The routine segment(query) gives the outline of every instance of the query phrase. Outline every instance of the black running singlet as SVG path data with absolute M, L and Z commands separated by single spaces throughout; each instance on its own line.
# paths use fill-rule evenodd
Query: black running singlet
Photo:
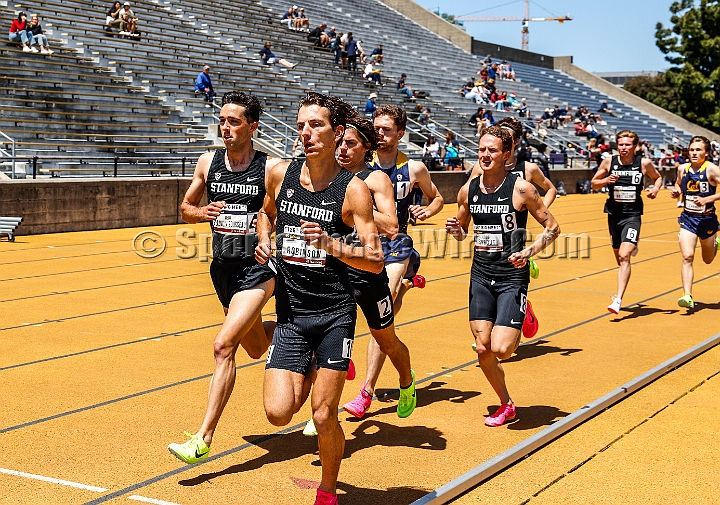
M 262 207 L 266 192 L 265 185 L 265 168 L 268 155 L 264 152 L 256 151 L 253 159 L 247 169 L 235 173 L 228 169 L 225 162 L 226 149 L 217 149 L 209 169 L 206 182 L 208 198 L 208 202 L 226 201 L 226 205 L 216 220 L 211 222 L 213 233 L 213 255 L 215 260 L 225 264 L 242 262 L 253 258 L 257 237 L 255 229 L 257 213 Z
M 299 183 L 303 161 L 294 161 L 288 168 L 275 203 L 277 208 L 276 230 L 277 234 L 278 268 L 275 293 L 279 323 L 289 315 L 296 316 L 326 315 L 356 310 L 349 282 L 347 265 L 323 250 L 307 245 L 300 227 L 302 220 L 318 223 L 328 235 L 346 237 L 353 229 L 342 221 L 342 208 L 347 187 L 355 175 L 343 168 L 330 185 L 322 191 L 313 192 L 306 189 Z
M 608 199 L 605 205 L 604 212 L 617 217 L 624 216 L 638 216 L 643 214 L 643 202 L 641 194 L 643 187 L 642 156 L 636 156 L 631 165 L 621 165 L 619 156 L 615 155 L 611 159 L 609 175 L 618 174 L 619 178 L 615 184 L 608 184 Z
M 351 284 L 355 285 L 355 286 L 362 282 L 378 277 L 386 276 L 385 272 L 378 274 L 358 269 L 348 266 L 348 270 Z M 358 247 L 362 245 L 354 228 L 352 234 L 347 237 L 348 238 L 347 242 L 354 246 Z M 363 181 L 364 181 L 374 172 L 369 167 L 354 175 Z
M 520 161 L 515 163 L 517 164 L 510 170 L 508 170 L 508 173 L 516 175 L 522 179 L 524 180 L 526 178 L 525 175 L 525 161 Z
M 512 199 L 517 178 L 516 174 L 507 174 L 501 186 L 493 194 L 485 194 L 480 189 L 480 176 L 470 182 L 468 197 L 469 207 L 473 222 L 474 240 L 474 255 L 470 276 L 501 281 L 529 282 L 529 266 L 517 269 L 507 260 L 511 254 L 522 250 L 525 246 L 527 218 L 527 210 L 520 211 L 514 208 Z

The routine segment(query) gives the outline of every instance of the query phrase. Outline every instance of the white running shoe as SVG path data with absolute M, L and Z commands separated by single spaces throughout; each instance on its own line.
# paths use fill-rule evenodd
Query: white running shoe
M 31 52 L 31 50 L 29 46 L 23 46 L 23 52 Z
M 622 303 L 622 299 L 613 296 L 612 300 L 613 300 L 611 304 L 608 307 L 608 311 L 614 314 L 618 314 L 621 308 Z

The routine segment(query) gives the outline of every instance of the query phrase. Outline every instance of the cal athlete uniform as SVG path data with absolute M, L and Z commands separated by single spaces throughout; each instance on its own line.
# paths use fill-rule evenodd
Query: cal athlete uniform
M 277 325 L 269 352 L 266 367 L 289 370 L 305 374 L 314 353 L 318 367 L 347 371 L 352 351 L 357 309 L 350 284 L 347 265 L 323 250 L 307 244 L 301 229 L 301 220 L 317 222 L 329 236 L 348 236 L 353 229 L 342 221 L 342 208 L 347 187 L 355 175 L 343 168 L 330 185 L 322 191 L 311 192 L 299 183 L 303 161 L 294 161 L 288 168 L 275 203 L 277 209 L 276 230 L 277 234 L 276 243 L 278 252 L 276 290 Z
M 469 302 L 470 320 L 491 320 L 496 325 L 521 329 L 525 318 L 529 280 L 529 264 L 517 269 L 507 260 L 511 254 L 522 250 L 525 245 L 527 210 L 522 211 L 515 209 L 512 200 L 517 175 L 508 173 L 500 187 L 494 193 L 486 194 L 480 190 L 480 177 L 474 178 L 470 183 L 468 197 L 470 213 L 473 221 L 474 241 L 474 254 L 472 266 Z
M 718 230 L 718 222 L 714 201 L 704 205 L 698 205 L 695 199 L 711 196 L 716 193 L 717 187 L 708 180 L 706 168 L 709 162 L 705 161 L 696 172 L 692 170 L 690 162 L 681 167 L 681 176 L 680 186 L 682 191 L 684 208 L 678 220 L 682 228 L 696 235 L 701 239 L 711 238 Z
M 376 330 L 384 329 L 394 324 L 394 317 L 392 296 L 388 286 L 389 281 L 385 267 L 379 274 L 348 267 L 349 276 L 355 299 L 366 318 L 369 328 Z M 364 182 L 373 171 L 368 168 L 355 175 Z M 357 246 L 361 245 L 355 234 L 351 245 Z
M 643 187 L 643 176 L 641 164 L 642 159 L 640 155 L 634 157 L 633 162 L 629 165 L 621 165 L 619 155 L 611 158 L 609 175 L 617 174 L 619 177 L 615 184 L 607 184 L 609 194 L 603 211 L 608 214 L 608 226 L 612 241 L 612 247 L 617 250 L 624 241 L 637 245 L 640 237 L 641 219 L 643 212 L 643 201 L 641 196 Z
M 265 185 L 265 169 L 268 154 L 256 151 L 253 159 L 247 169 L 237 172 L 228 169 L 225 162 L 226 149 L 217 149 L 208 172 L 206 184 L 209 202 L 225 201 L 226 205 L 215 220 L 211 221 L 212 235 L 213 260 L 210 266 L 210 273 L 218 298 L 226 309 L 235 293 L 254 287 L 274 277 L 273 263 L 261 265 L 253 258 L 257 239 L 255 228 L 257 213 L 262 206 L 266 192 Z

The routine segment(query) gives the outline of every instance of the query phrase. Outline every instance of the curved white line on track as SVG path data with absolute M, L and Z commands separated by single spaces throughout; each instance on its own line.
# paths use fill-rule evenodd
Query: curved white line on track
M 105 492 L 107 489 L 64 480 L 38 475 L 1 468 L 0 469 L 0 473 L 36 480 L 72 487 L 85 490 L 99 492 Z

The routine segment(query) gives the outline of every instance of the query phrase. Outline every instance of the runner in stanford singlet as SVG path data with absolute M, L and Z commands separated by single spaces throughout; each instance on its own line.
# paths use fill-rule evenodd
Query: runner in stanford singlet
M 608 225 L 614 254 L 618 265 L 618 290 L 607 310 L 617 315 L 622 306 L 622 298 L 627 287 L 631 272 L 630 260 L 636 253 L 640 235 L 641 217 L 643 210 L 642 194 L 645 174 L 649 176 L 655 184 L 647 190 L 647 197 L 654 200 L 662 184 L 662 178 L 650 160 L 636 153 L 640 144 L 640 139 L 634 131 L 624 130 L 616 135 L 617 146 L 619 155 L 603 160 L 591 182 L 593 190 L 599 190 L 603 187 L 608 186 L 608 198 L 604 210 L 608 215 Z
M 480 176 L 473 178 L 462 187 L 458 195 L 458 215 L 446 221 L 446 231 L 458 240 L 464 240 L 472 221 L 474 237 L 474 251 L 469 298 L 470 326 L 474 336 L 480 367 L 501 402 L 500 408 L 484 420 L 487 426 L 499 426 L 516 417 L 516 409 L 506 386 L 505 374 L 499 361 L 510 358 L 519 345 L 520 331 L 525 317 L 529 271 L 527 259 L 541 251 L 555 240 L 560 232 L 558 223 L 542 202 L 535 187 L 517 176 L 506 171 L 505 165 L 513 147 L 513 137 L 508 131 L 498 126 L 493 126 L 484 130 L 479 140 L 479 161 L 482 171 Z M 527 216 L 529 212 L 545 229 L 529 247 L 525 246 Z
M 679 234 L 679 242 L 682 255 L 681 275 L 684 293 L 678 300 L 678 306 L 693 309 L 695 304 L 692 295 L 692 288 L 694 273 L 693 265 L 695 250 L 699 239 L 703 260 L 707 265 L 713 261 L 720 246 L 720 238 L 717 234 L 718 226 L 715 203 L 720 197 L 717 187 L 720 182 L 720 168 L 707 160 L 710 149 L 710 142 L 706 137 L 696 136 L 691 139 L 688 149 L 690 162 L 679 167 L 675 186 L 670 194 L 674 199 L 682 194 L 683 210 L 678 220 L 681 227 Z
M 203 154 L 198 161 L 190 186 L 181 205 L 182 219 L 189 224 L 209 220 L 213 231 L 213 260 L 210 267 L 210 273 L 218 297 L 223 307 L 226 317 L 214 341 L 215 367 L 210 387 L 205 416 L 200 430 L 183 444 L 173 443 L 167 449 L 184 463 L 194 463 L 208 457 L 214 432 L 234 386 L 236 365 L 235 354 L 241 344 L 251 358 L 258 359 L 268 349 L 272 335 L 270 323 L 266 334 L 260 313 L 262 308 L 271 296 L 275 285 L 272 265 L 261 265 L 254 258 L 256 216 L 264 201 L 267 175 L 271 167 L 280 161 L 254 149 L 250 138 L 257 127 L 262 108 L 257 97 L 232 91 L 224 95 L 220 115 L 220 127 L 226 147 L 215 152 Z M 208 206 L 199 205 L 207 188 Z
M 365 184 L 335 161 L 335 150 L 342 137 L 352 109 L 339 99 L 316 93 L 309 93 L 300 103 L 297 121 L 306 156 L 306 162 L 280 163 L 273 169 L 268 180 L 267 193 L 257 224 L 259 240 L 255 255 L 260 263 L 269 262 L 272 252 L 270 235 L 275 228 L 278 263 L 276 300 L 277 324 L 267 360 L 263 392 L 265 410 L 268 420 L 277 427 L 287 425 L 306 400 L 312 387 L 313 420 L 317 430 L 322 474 L 315 504 L 337 504 L 336 484 L 344 449 L 344 435 L 338 420 L 338 407 L 353 347 L 356 307 L 348 277 L 348 266 L 377 273 L 382 271 L 382 251 L 372 213 L 372 198 Z M 360 246 L 348 245 L 343 238 L 352 232 L 354 226 Z

